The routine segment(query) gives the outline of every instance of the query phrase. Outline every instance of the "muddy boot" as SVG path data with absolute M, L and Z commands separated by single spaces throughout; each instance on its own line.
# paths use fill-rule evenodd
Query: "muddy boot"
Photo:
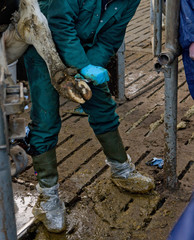
M 33 157 L 33 161 L 34 169 L 37 175 L 38 183 L 36 187 L 39 194 L 38 199 L 32 211 L 36 219 L 40 220 L 44 224 L 48 231 L 52 232 L 56 232 L 56 233 L 64 231 L 66 227 L 65 220 L 65 207 L 64 203 L 60 200 L 58 190 L 59 186 L 58 182 L 58 178 L 57 165 L 55 148 L 49 151 L 37 156 Z
M 111 179 L 116 186 L 120 188 L 128 191 L 132 193 L 147 193 L 151 191 L 151 190 L 155 188 L 155 185 L 153 179 L 149 177 L 143 175 L 137 171 L 136 172 L 135 165 L 131 162 L 131 158 L 128 154 L 128 160 L 123 163 L 106 160 L 107 164 L 111 167 L 111 171 L 112 175 L 111 174 Z
M 42 222 L 47 229 L 48 231 L 58 233 L 63 231 L 66 229 L 65 218 L 65 206 L 63 202 L 59 199 L 58 190 L 58 184 L 52 187 L 48 188 L 41 188 L 38 183 L 36 187 L 39 194 L 40 194 L 36 203 L 32 211 L 33 214 L 35 218 Z
M 147 193 L 152 190 L 155 186 L 153 179 L 149 177 L 145 176 L 140 173 L 136 171 L 135 166 L 131 161 L 131 158 L 126 153 L 120 136 L 118 130 L 115 131 L 106 133 L 105 134 L 97 135 L 97 137 L 101 144 L 103 148 L 103 150 L 107 158 L 106 162 L 111 168 L 111 179 L 115 185 L 119 187 L 132 193 Z

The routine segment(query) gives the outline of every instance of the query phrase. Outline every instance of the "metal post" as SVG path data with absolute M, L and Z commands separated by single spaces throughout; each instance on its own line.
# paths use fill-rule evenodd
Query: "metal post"
M 7 150 L 5 127 L 4 119 L 5 119 L 3 112 L 3 97 L 4 91 L 3 85 L 0 78 L 0 240 L 17 240 L 16 226 L 14 210 L 14 205 L 13 196 L 12 185 L 10 168 L 9 159 L 8 155 Z
M 180 0 L 175 0 L 177 1 L 171 0 L 167 0 L 166 3 L 166 33 L 165 31 L 166 37 L 166 48 L 174 54 L 174 57 L 178 57 L 178 55 L 180 54 L 179 39 L 178 41 L 179 31 L 179 20 L 180 4 Z
M 158 56 L 161 52 L 162 38 L 162 1 L 164 0 L 154 0 L 154 39 L 153 44 L 154 56 Z
M 176 154 L 177 120 L 177 93 L 178 71 L 178 63 L 179 47 L 178 40 L 179 18 L 180 4 L 180 0 L 167 0 L 166 5 L 166 54 L 167 55 L 163 54 L 164 58 L 168 60 L 166 66 L 165 71 L 166 69 L 165 78 L 165 112 L 165 162 L 164 169 L 166 177 L 166 184 L 167 188 L 171 189 L 175 189 L 178 185 L 178 181 L 176 171 Z
M 176 171 L 176 165 L 177 167 L 176 159 L 176 155 L 177 119 L 177 95 L 178 73 L 178 57 L 180 54 L 180 49 L 178 41 L 179 18 L 180 4 L 180 0 L 166 0 L 166 20 L 165 33 L 166 37 L 165 41 L 165 51 L 159 54 L 158 61 L 155 65 L 156 70 L 160 70 L 164 72 L 165 80 L 165 115 L 164 119 L 165 125 L 165 153 L 164 160 L 165 158 L 164 168 L 166 184 L 167 188 L 171 189 L 175 189 L 178 185 L 178 181 Z
M 165 162 L 164 166 L 165 178 L 167 188 L 173 189 L 177 187 L 176 160 L 176 149 L 177 127 L 177 96 L 178 74 L 178 60 L 177 58 L 173 61 L 174 62 L 166 67 L 164 73 L 165 77 L 165 114 L 164 118 L 165 128 L 165 147 L 164 151 L 165 157 Z
M 176 135 L 177 127 L 177 93 L 178 71 L 178 55 L 180 54 L 180 50 L 178 42 L 179 15 L 180 7 L 180 0 L 167 0 L 166 3 L 166 41 L 165 48 L 166 46 L 165 52 L 161 53 L 158 58 L 159 64 L 164 65 L 165 85 L 165 155 L 165 159 L 164 170 L 166 178 L 166 184 L 167 188 L 171 189 L 175 189 L 178 185 L 178 181 L 176 171 L 176 141 L 177 133 Z
M 123 42 L 117 53 L 118 60 L 117 61 L 117 71 L 118 77 L 117 75 L 118 83 L 118 90 L 117 99 L 118 101 L 122 101 L 125 100 L 125 84 L 124 86 L 125 82 L 125 58 L 124 54 L 125 50 L 125 43 Z

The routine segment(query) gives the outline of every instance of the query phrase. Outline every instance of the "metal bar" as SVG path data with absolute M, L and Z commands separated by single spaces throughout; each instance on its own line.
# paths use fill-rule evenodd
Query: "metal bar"
M 5 92 L 6 86 L 4 82 L 4 72 L 5 68 L 0 65 L 0 240 L 17 240 L 16 227 L 15 215 L 14 210 L 14 203 L 13 196 L 12 183 L 11 178 L 10 163 L 8 155 L 8 151 L 6 121 L 6 117 L 4 109 Z M 0 45 L 0 55 L 2 54 L 1 47 Z
M 178 74 L 178 59 L 176 58 L 171 65 L 168 65 L 165 69 L 164 73 L 165 77 L 165 113 L 164 117 L 165 129 L 165 143 L 164 154 L 165 154 L 164 158 L 165 160 L 164 165 L 165 179 L 167 188 L 174 189 L 177 187 L 178 180 L 177 179 L 176 168 L 177 164 L 176 163 L 176 151 L 177 143 L 176 145 L 177 131 L 177 96 Z
M 180 0 L 166 0 L 166 24 L 165 29 L 166 33 L 165 46 L 165 51 L 158 55 L 158 63 L 155 64 L 155 69 L 158 71 L 163 71 L 165 78 L 165 115 L 164 119 L 165 127 L 165 153 L 164 160 L 165 158 L 164 167 L 165 179 L 166 183 L 166 187 L 170 189 L 174 189 L 178 187 L 178 181 L 176 171 L 176 165 L 177 167 L 176 159 L 176 155 L 177 121 L 177 95 L 178 73 L 178 57 L 180 53 L 180 49 L 178 41 L 179 31 L 178 33 L 179 25 L 179 18 L 180 4 Z
M 178 39 L 179 33 L 179 18 L 180 4 L 180 0 L 172 1 L 174 0 L 167 0 L 166 3 L 166 19 L 165 38 L 165 51 L 159 54 L 158 60 L 160 64 L 164 65 L 171 64 L 174 60 L 175 58 L 179 56 L 181 52 L 181 48 L 180 48 Z
M 171 0 L 167 0 L 166 3 L 166 27 L 165 31 L 166 45 L 165 43 L 166 49 L 171 50 L 176 58 L 177 55 L 180 54 L 179 49 L 179 43 L 178 39 L 179 31 L 179 18 L 180 4 L 180 0 L 175 0 L 177 1 Z
M 125 50 L 125 43 L 123 42 L 117 53 L 118 60 L 117 61 L 117 71 L 118 77 L 117 75 L 118 83 L 118 92 L 117 99 L 118 101 L 122 101 L 125 100 L 125 84 L 124 86 L 125 82 L 125 58 L 124 54 Z
M 179 16 L 180 4 L 180 0 L 167 0 L 166 5 L 166 42 L 165 46 L 166 48 L 166 52 L 171 54 L 168 55 L 162 54 L 167 57 L 171 56 L 166 64 L 164 69 L 165 81 L 165 115 L 164 119 L 165 125 L 165 159 L 164 168 L 166 179 L 166 184 L 167 188 L 171 189 L 175 189 L 178 185 L 178 181 L 176 171 L 176 147 L 177 115 L 177 93 L 178 71 L 178 59 L 177 59 L 179 51 L 178 36 Z
M 154 10 L 153 8 L 154 14 L 154 38 L 153 45 L 154 55 L 155 57 L 159 55 L 161 53 L 162 37 L 162 1 L 164 0 L 154 0 Z
M 7 151 L 7 148 L 3 147 L 1 148 L 0 149 L 0 240 L 15 240 L 17 239 L 16 230 L 16 226 L 14 210 L 13 192 L 12 189 L 11 175 L 9 163 L 9 159 Z M 6 145 L 5 132 L 4 119 L 3 112 L 1 106 L 0 107 L 0 146 L 4 146 Z

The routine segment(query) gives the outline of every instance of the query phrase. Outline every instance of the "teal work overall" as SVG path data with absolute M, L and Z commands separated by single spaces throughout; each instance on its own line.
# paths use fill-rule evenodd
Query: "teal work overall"
M 139 4 L 140 0 L 116 0 L 112 1 L 106 6 L 107 10 L 101 15 L 101 0 L 44 0 L 39 1 L 41 10 L 47 18 L 52 34 L 53 38 L 62 61 L 68 66 L 77 68 L 78 71 L 89 64 L 106 67 L 110 59 L 117 51 L 123 41 L 127 25 L 133 16 Z M 46 64 L 33 47 L 29 47 L 25 55 L 25 64 L 30 87 L 30 92 L 32 101 L 30 131 L 30 144 L 34 151 L 34 155 L 38 155 L 50 150 L 56 146 L 61 125 L 59 113 L 59 98 L 58 94 L 51 84 L 51 82 Z M 96 135 L 102 134 L 116 130 L 119 124 L 118 116 L 115 112 L 116 104 L 112 98 L 110 92 L 106 83 L 96 86 L 90 83 L 92 94 L 92 98 L 81 106 L 88 115 L 88 119 L 91 127 Z

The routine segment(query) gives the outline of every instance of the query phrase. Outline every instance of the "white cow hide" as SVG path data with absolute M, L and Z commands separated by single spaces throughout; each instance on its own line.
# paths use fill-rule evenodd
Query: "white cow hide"
M 34 46 L 41 57 L 43 58 L 47 65 L 51 79 L 53 85 L 59 93 L 61 95 L 71 100 L 79 103 L 83 103 L 87 100 L 91 98 L 91 91 L 89 87 L 86 82 L 82 81 L 75 81 L 74 77 L 69 75 L 70 71 L 72 74 L 72 69 L 68 69 L 63 63 L 60 58 L 58 54 L 49 29 L 47 20 L 40 10 L 37 0 L 20 0 L 19 11 L 14 13 L 12 22 L 4 33 L 1 39 L 1 49 L 4 49 L 4 53 L 1 53 L 1 55 L 6 56 L 7 63 L 9 64 L 15 61 L 24 54 L 27 48 L 30 44 Z M 75 71 L 73 73 L 75 76 Z

